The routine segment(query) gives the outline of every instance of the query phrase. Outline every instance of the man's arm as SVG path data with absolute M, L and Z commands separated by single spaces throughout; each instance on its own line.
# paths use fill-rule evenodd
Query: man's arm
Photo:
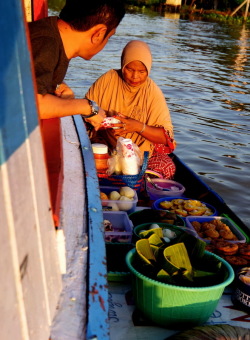
M 91 114 L 91 108 L 87 99 L 66 99 L 62 98 L 49 94 L 43 95 L 37 94 L 38 107 L 39 111 L 39 115 L 40 119 L 60 118 L 62 117 L 80 114 L 84 116 Z M 102 122 L 106 115 L 105 111 L 101 108 L 99 108 L 98 114 L 88 119 L 88 120 L 95 128 L 97 130 Z

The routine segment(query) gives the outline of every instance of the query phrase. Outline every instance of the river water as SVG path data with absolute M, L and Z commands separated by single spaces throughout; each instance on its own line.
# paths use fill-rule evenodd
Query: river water
M 127 13 L 117 30 L 116 35 L 112 37 L 104 49 L 90 61 L 85 61 L 79 58 L 73 59 L 66 76 L 66 81 L 74 90 L 77 97 L 82 97 L 94 80 L 111 68 L 119 68 L 121 51 L 128 41 L 134 39 L 142 39 L 150 45 L 153 56 L 152 78 L 161 88 L 166 98 L 171 114 L 177 143 L 176 154 L 189 166 L 212 188 L 219 193 L 235 213 L 250 227 L 250 87 L 250 27 L 239 24 L 219 23 L 194 20 L 184 20 L 180 18 L 178 13 L 169 13 L 161 14 L 156 12 L 147 11 Z

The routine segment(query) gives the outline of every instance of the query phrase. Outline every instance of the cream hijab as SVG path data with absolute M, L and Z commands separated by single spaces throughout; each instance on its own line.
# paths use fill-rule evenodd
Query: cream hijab
M 151 69 L 152 63 L 152 57 L 151 52 L 149 47 L 145 42 L 137 40 L 133 40 L 135 41 L 130 41 L 125 47 L 122 53 L 121 60 L 121 68 L 123 73 L 123 71 L 125 66 L 131 62 L 136 60 L 140 61 L 144 64 L 147 69 L 149 75 Z
M 126 65 L 132 61 L 137 60 L 141 61 L 146 67 L 149 75 L 152 64 L 152 57 L 149 46 L 144 41 L 134 40 L 128 43 L 123 50 L 121 58 L 121 70 L 111 70 L 103 75 L 94 83 L 86 94 L 87 98 L 96 101 L 100 107 L 107 111 L 109 116 L 120 113 L 151 126 L 162 127 L 169 131 L 170 135 L 173 136 L 173 128 L 169 112 L 164 95 L 160 89 L 150 77 L 147 77 L 146 81 L 139 86 L 135 87 L 130 86 L 123 80 L 122 71 Z M 109 129 L 105 130 L 99 130 L 97 133 L 98 139 L 91 139 L 92 142 L 102 140 L 109 145 L 110 149 L 115 148 L 118 136 L 118 130 Z M 154 145 L 136 132 L 128 133 L 124 137 L 129 138 L 138 145 L 141 151 L 153 151 Z

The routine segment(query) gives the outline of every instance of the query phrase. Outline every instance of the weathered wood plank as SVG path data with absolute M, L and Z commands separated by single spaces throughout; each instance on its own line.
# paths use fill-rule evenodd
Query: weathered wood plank
M 0 292 L 2 323 L 1 321 L 0 339 L 46 339 L 49 335 L 49 329 L 61 289 L 61 280 L 56 249 L 55 232 L 52 217 L 50 200 L 48 192 L 48 183 L 44 160 L 44 156 L 38 119 L 33 85 L 30 56 L 27 46 L 26 25 L 22 3 L 18 0 L 0 2 L 2 28 L 0 56 L 0 156 L 0 195 L 1 255 L 0 259 L 1 279 L 2 284 Z
M 56 340 L 80 340 L 85 339 L 86 333 L 87 304 L 86 300 L 87 278 L 87 265 L 88 243 L 86 216 L 86 200 L 84 171 L 79 139 L 78 138 L 72 117 L 66 117 L 61 119 L 63 150 L 63 165 L 64 171 L 63 192 L 60 218 L 61 226 L 65 236 L 66 262 L 66 271 L 63 277 L 63 288 L 58 306 L 58 310 L 53 321 L 51 329 L 51 339 Z M 63 250 L 59 258 L 64 258 Z M 62 260 L 61 269 L 65 266 Z

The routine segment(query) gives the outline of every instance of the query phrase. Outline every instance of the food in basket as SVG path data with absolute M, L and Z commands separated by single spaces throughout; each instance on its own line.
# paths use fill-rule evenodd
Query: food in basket
M 135 195 L 134 190 L 131 188 L 127 186 L 123 187 L 121 187 L 120 190 L 120 195 L 123 196 L 127 197 L 131 199 L 133 199 Z
M 186 200 L 182 199 L 174 199 L 170 201 L 168 201 L 168 200 L 160 202 L 159 204 L 161 208 L 169 210 L 170 212 L 174 212 L 179 215 L 184 217 L 189 216 L 209 216 L 213 214 L 212 210 L 208 207 L 207 208 L 206 204 L 198 200 L 194 200 L 190 199 Z
M 244 255 L 248 252 L 250 254 L 250 244 L 242 243 L 233 243 L 229 241 L 223 240 L 213 240 L 212 243 L 206 245 L 206 250 L 219 255 L 221 257 L 225 259 L 233 268 L 237 268 L 240 266 L 246 266 L 250 264 L 250 255 Z
M 119 188 L 119 191 L 115 190 L 112 190 L 108 195 L 105 193 L 101 191 L 100 194 L 101 200 L 107 201 L 106 200 L 111 201 L 107 203 L 109 204 L 104 203 L 103 205 L 104 207 L 108 205 L 109 210 L 116 211 L 120 211 L 118 210 L 124 211 L 128 211 L 132 209 L 134 203 L 135 191 L 131 188 L 126 186 Z
M 250 286 L 250 272 L 249 268 L 243 268 L 239 273 L 239 278 L 244 284 L 245 282 L 245 284 Z
M 176 238 L 174 238 L 168 243 L 164 242 L 164 238 L 159 236 L 156 228 L 155 233 L 150 235 L 150 237 L 141 239 L 136 242 L 136 251 L 137 255 L 134 264 L 135 268 L 142 274 L 154 280 L 178 286 L 193 287 L 203 287 L 217 284 L 223 281 L 225 273 L 220 260 L 205 253 L 205 249 L 206 243 L 203 241 L 185 233 Z M 190 247 L 190 243 L 192 243 L 192 247 Z
M 224 256 L 224 259 L 234 267 L 235 266 L 246 266 L 248 263 L 248 261 L 242 257 L 233 255 L 231 256 Z
M 248 260 L 250 260 L 250 244 L 244 243 L 246 244 L 240 244 L 239 247 L 239 254 L 243 257 Z
M 120 194 L 118 191 L 111 191 L 107 199 L 114 200 L 119 200 L 121 195 Z
M 101 200 L 108 200 L 108 196 L 103 192 L 100 192 L 100 196 Z
M 239 248 L 238 244 L 236 243 L 232 243 L 222 240 L 224 241 L 214 241 L 214 243 L 215 247 L 218 252 L 218 253 L 226 255 L 233 255 L 237 253 Z
M 211 240 L 218 239 L 223 240 L 238 241 L 238 239 L 236 235 L 232 232 L 229 226 L 228 226 L 220 220 L 218 219 L 213 219 L 212 221 L 206 222 L 192 221 L 191 224 L 194 228 L 198 235 L 203 239 L 211 241 Z
M 159 238 L 164 240 L 167 243 L 176 238 L 177 236 L 176 232 L 172 230 L 169 228 L 161 228 L 158 224 L 154 223 L 150 225 L 148 229 L 141 229 L 139 233 L 139 236 L 142 238 L 150 238 L 151 235 L 156 234 Z
M 105 219 L 104 219 L 103 223 L 104 227 L 104 230 L 105 232 L 114 231 L 114 229 L 111 222 L 109 220 Z
M 134 200 L 125 196 L 120 196 L 118 205 L 119 209 L 120 210 L 127 211 L 131 209 L 133 205 L 134 204 L 128 201 Z M 121 202 L 123 203 L 120 203 Z

